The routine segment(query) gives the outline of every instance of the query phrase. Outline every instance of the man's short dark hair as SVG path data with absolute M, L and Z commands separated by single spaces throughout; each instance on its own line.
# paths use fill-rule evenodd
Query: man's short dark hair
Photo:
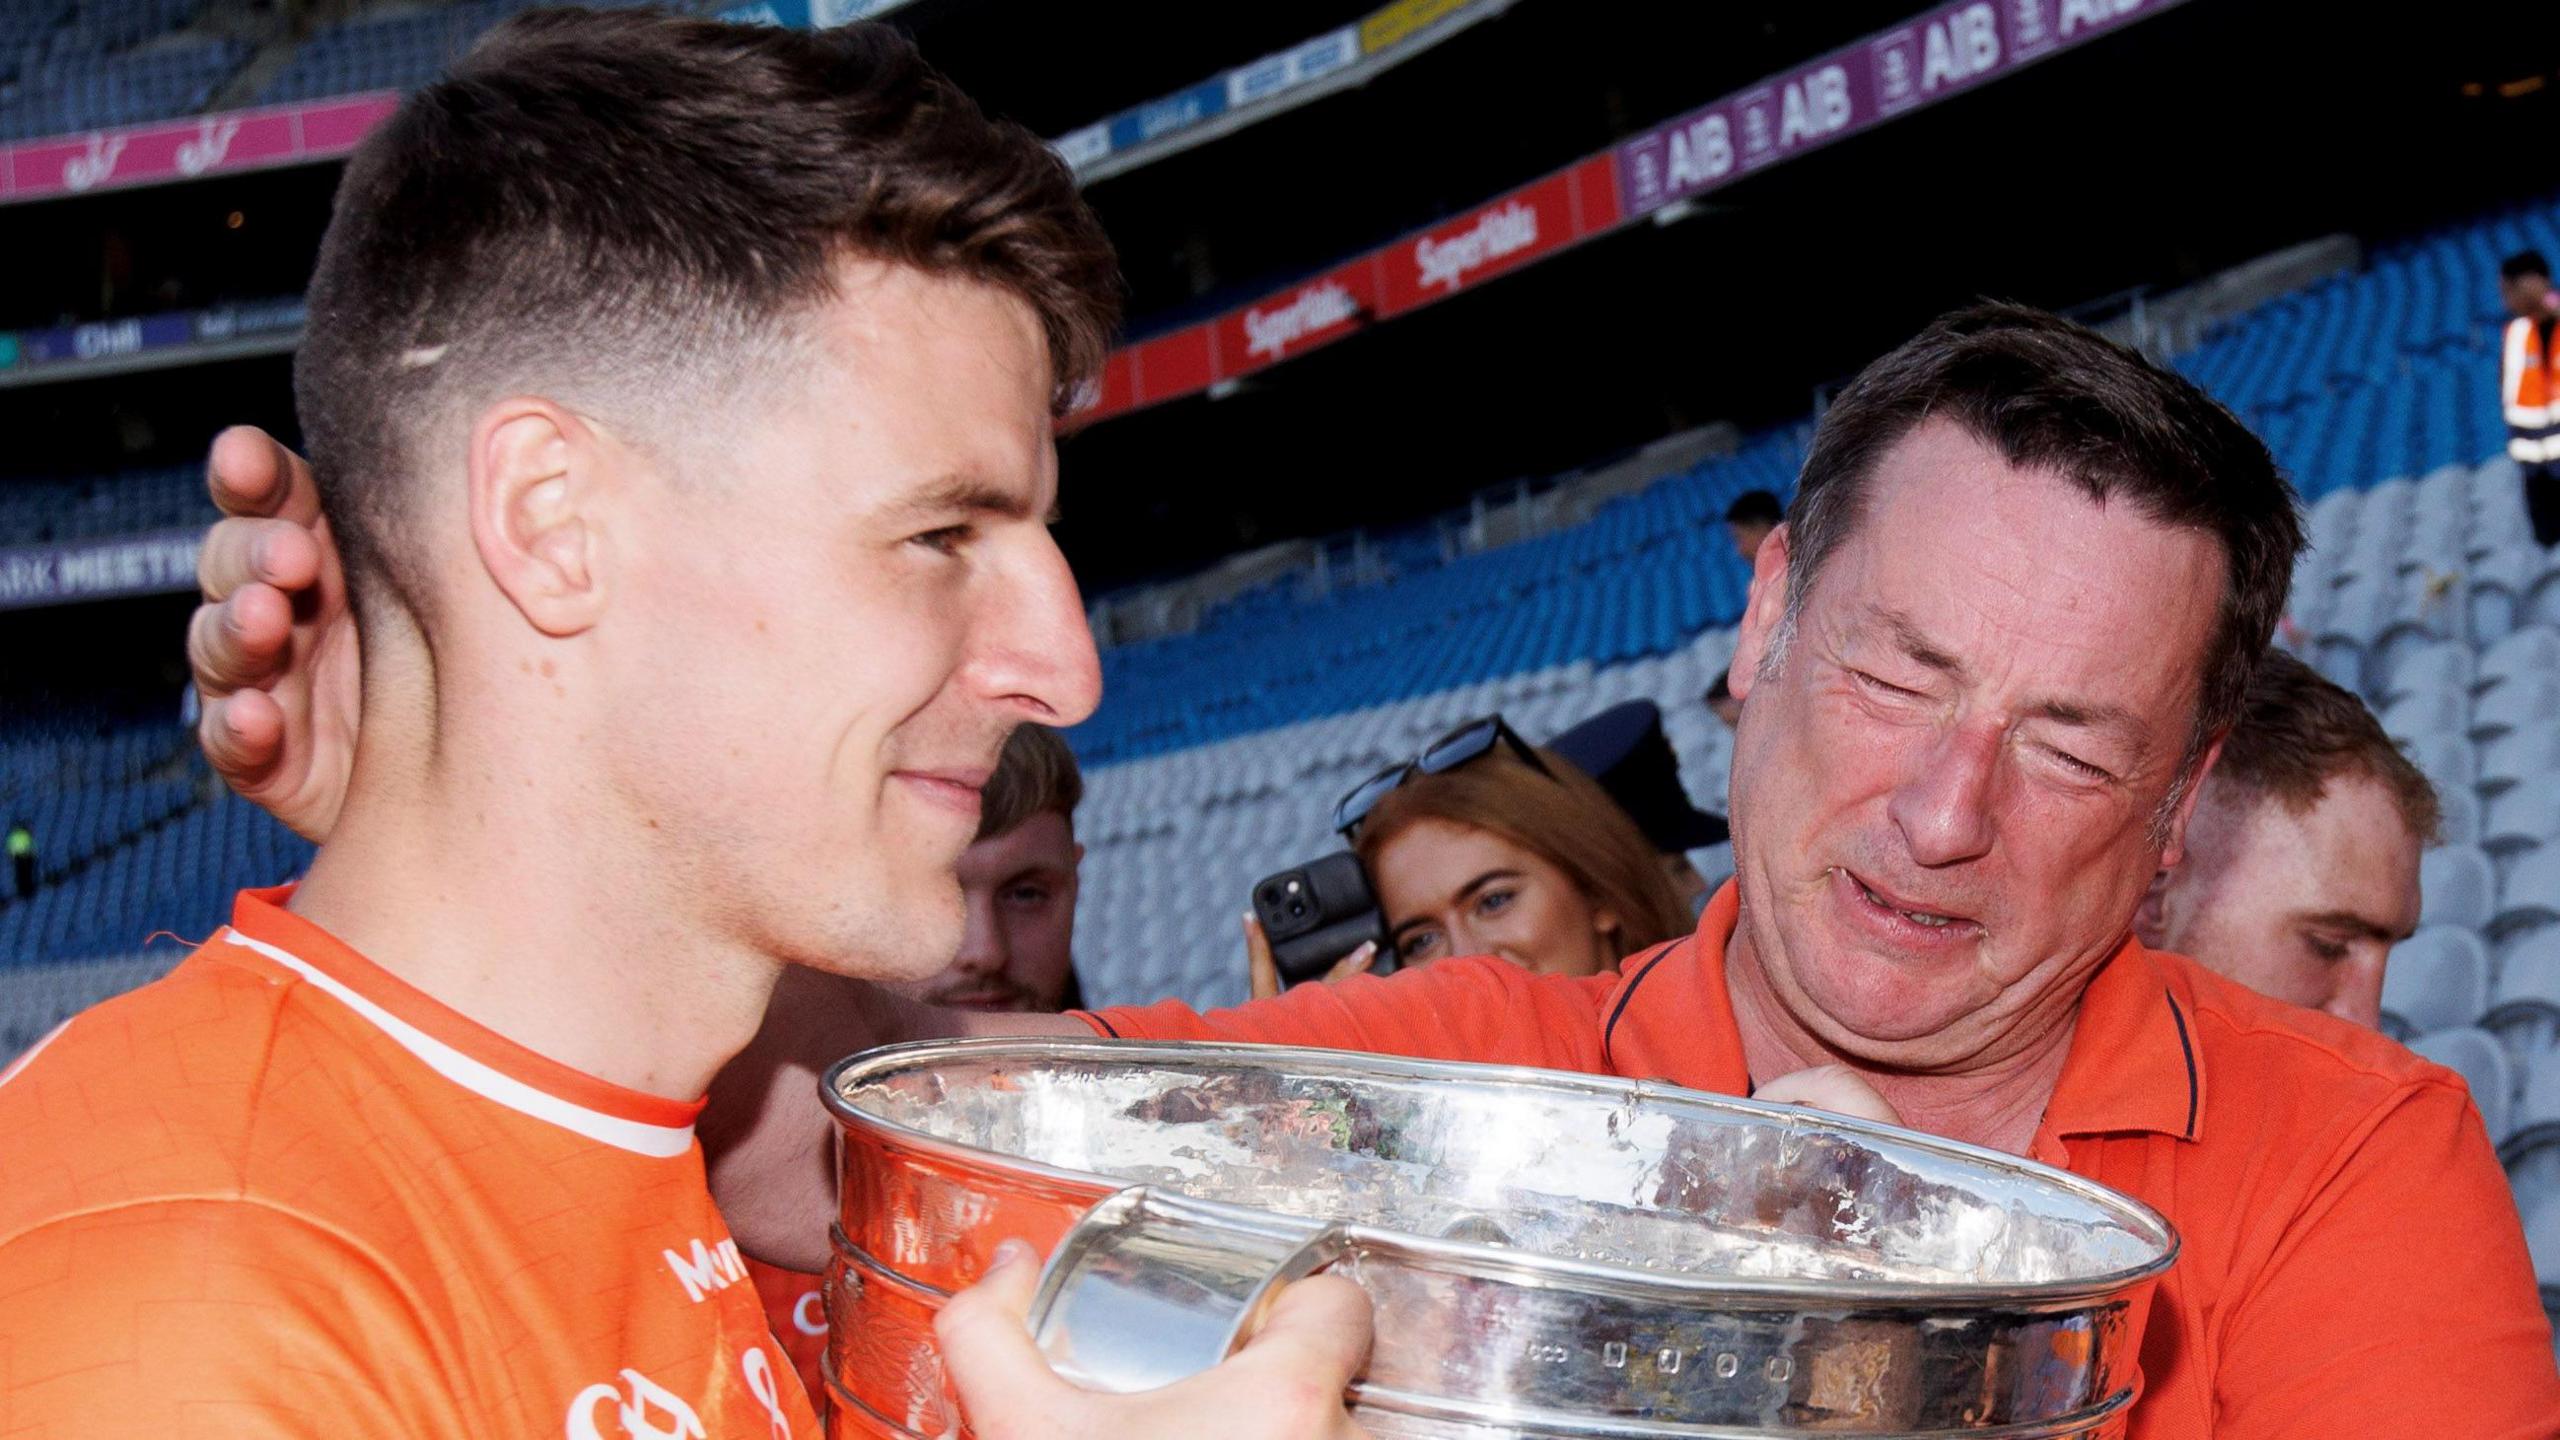
M 1950 313 L 1868 367 L 1838 396 L 1817 427 L 1789 516 L 1791 614 L 1813 588 L 1823 563 L 1857 524 L 1868 480 L 1883 455 L 1925 420 L 1945 418 L 1999 451 L 2012 467 L 2053 471 L 2097 501 L 2120 497 L 2157 522 L 2213 535 L 2225 552 L 2226 578 L 2215 633 L 2209 643 L 2189 759 L 2238 718 L 2250 678 L 2283 610 L 2302 533 L 2297 499 L 2261 440 L 2200 388 L 2138 354 L 2058 316 L 2014 304 L 1984 303 Z
M 2511 281 L 2529 276 L 2548 279 L 2551 272 L 2547 261 L 2538 249 L 2526 249 L 2510 255 L 2503 260 L 2500 267 L 2500 278 L 2504 281 Z
M 699 416 L 779 363 L 793 317 L 831 299 L 838 261 L 853 255 L 991 283 L 1025 299 L 1044 326 L 1060 406 L 1099 368 L 1117 312 L 1113 252 L 1061 160 L 1027 130 L 989 119 L 894 30 L 865 23 L 812 32 L 621 11 L 543 10 L 498 25 L 442 78 L 409 97 L 350 159 L 310 286 L 308 334 L 296 365 L 297 404 L 328 516 L 362 608 L 387 598 L 415 612 L 424 596 L 397 544 L 426 457 L 416 453 L 426 429 L 521 388 L 575 403 L 585 393 L 641 394 L 651 415 Z
M 1082 775 L 1074 754 L 1056 730 L 1027 722 L 1009 735 L 996 768 L 981 794 L 981 822 L 976 839 L 988 840 L 1008 833 L 1041 813 L 1057 813 L 1071 824 L 1083 793 Z
M 2284 650 L 2269 650 L 2252 682 L 2241 718 L 2227 736 L 2209 782 L 2211 789 L 2234 787 L 2240 795 L 2272 797 L 2297 814 L 2310 812 L 2322 799 L 2332 779 L 2361 774 L 2378 781 L 2390 792 L 2410 832 L 2424 845 L 2439 838 L 2441 803 L 2431 783 L 2389 736 L 2363 702 Z
M 1783 520 L 1783 507 L 1775 494 L 1763 489 L 1754 489 L 1742 493 L 1731 502 L 1724 514 L 1724 522 L 1728 524 L 1753 524 L 1773 527 Z

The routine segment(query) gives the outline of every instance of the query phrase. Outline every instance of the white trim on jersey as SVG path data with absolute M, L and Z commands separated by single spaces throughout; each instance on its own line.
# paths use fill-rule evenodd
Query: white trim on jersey
M 72 1022 L 67 1018 L 6 1066 L 0 1066 L 0 1085 L 5 1085 L 25 1071 L 34 1059 L 67 1029 Z
M 693 1128 L 652 1125 L 614 1116 L 577 1104 L 511 1077 L 405 1022 L 325 972 L 289 952 L 226 928 L 217 938 L 262 955 L 290 969 L 352 1009 L 445 1078 L 503 1106 L 621 1149 L 659 1159 L 685 1154 L 693 1144 Z

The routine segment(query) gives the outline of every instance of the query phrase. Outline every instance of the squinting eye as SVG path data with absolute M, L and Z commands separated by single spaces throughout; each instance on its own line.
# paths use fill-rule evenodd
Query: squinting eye
M 2307 936 L 2306 942 L 2315 955 L 2326 961 L 2335 962 L 2344 960 L 2348 953 L 2348 947 L 2343 943 L 2316 936 Z
M 1049 892 L 1041 887 L 1026 885 L 1012 888 L 1004 893 L 1003 898 L 1016 905 L 1033 906 L 1045 903 L 1049 898 Z
M 1419 930 L 1409 933 L 1397 946 L 1397 953 L 1400 959 L 1409 960 L 1422 954 L 1438 942 L 1437 933 L 1427 930 Z
M 969 526 L 961 525 L 940 528 L 912 537 L 910 542 L 946 555 L 956 554 L 961 545 L 971 538 L 972 532 Z
M 2113 779 L 2110 773 L 2071 754 L 2057 749 L 2048 751 L 2068 769 L 2087 778 L 2098 780 Z
M 1874 675 L 1860 670 L 1852 669 L 1848 672 L 1866 687 L 1887 696 L 1901 698 L 1918 698 L 1918 692 L 1886 682 Z

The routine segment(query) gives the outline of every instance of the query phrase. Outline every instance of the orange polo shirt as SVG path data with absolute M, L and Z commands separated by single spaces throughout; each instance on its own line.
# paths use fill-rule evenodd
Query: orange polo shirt
M 2262 997 L 2180 956 L 2149 952 L 2131 939 L 2096 975 L 2083 1000 L 2066 1064 L 2028 1154 L 2144 1200 L 2178 1227 L 2182 1255 L 2156 1291 L 2140 1350 L 2145 1387 L 2132 1412 L 2129 1440 L 2334 1440 L 2341 1436 L 2546 1438 L 2560 1433 L 2560 1378 L 2517 1213 L 2480 1116 L 2461 1079 L 2374 1032 Z M 1738 1097 L 1752 1090 L 1725 980 L 1724 949 L 1738 918 L 1737 890 L 1728 882 L 1710 904 L 1695 935 L 1630 960 L 1615 976 L 1543 978 L 1496 959 L 1452 959 L 1394 976 L 1299 987 L 1275 999 L 1203 1016 L 1175 1002 L 1086 1016 L 1100 1033 L 1128 1038 L 1278 1043 L 1649 1078 Z
M 281 908 L 283 890 L 242 895 L 233 922 L 162 980 L 83 1012 L 0 1078 L 0 1437 L 10 1440 L 143 1436 L 214 1440 L 497 1440 L 815 1440 L 818 1425 L 709 1193 L 691 1105 L 631 1091 L 559 1065 L 473 1023 Z

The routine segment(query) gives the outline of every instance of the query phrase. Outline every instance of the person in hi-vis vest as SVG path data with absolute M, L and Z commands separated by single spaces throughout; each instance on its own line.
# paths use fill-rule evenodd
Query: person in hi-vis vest
M 2501 346 L 2501 401 L 2509 431 L 2508 453 L 2521 466 L 2526 501 L 2537 543 L 2547 547 L 2560 541 L 2560 374 L 2555 371 L 2554 327 L 2560 324 L 2560 296 L 2551 288 L 2549 264 L 2538 250 L 2524 250 L 2508 257 L 2500 267 L 2500 296 L 2510 315 Z

